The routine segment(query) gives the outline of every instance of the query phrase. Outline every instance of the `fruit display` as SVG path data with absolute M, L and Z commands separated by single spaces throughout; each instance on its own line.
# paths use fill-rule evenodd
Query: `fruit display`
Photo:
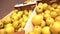
M 32 20 L 31 20 L 34 27 L 32 28 L 34 29 L 27 34 L 60 34 L 60 5 L 59 5 L 55 3 L 51 4 L 53 5 L 47 5 L 49 4 L 40 2 L 36 7 L 35 12 L 36 10 L 36 15 L 33 16 Z
M 12 11 L 12 14 L 8 16 L 7 17 L 0 20 L 0 34 L 15 34 L 16 32 L 21 32 L 21 30 L 25 30 L 25 34 L 60 34 L 60 5 L 57 4 L 57 3 L 52 3 L 51 5 L 48 4 L 46 3 L 41 2 L 36 4 L 36 6 L 33 12 L 33 9 L 32 8 L 34 8 L 33 6 L 31 6 L 32 8 L 29 7 L 29 5 L 27 6 L 28 7 L 28 9 L 24 7 L 23 8 L 19 7 L 18 9 L 15 9 Z M 35 0 L 26 0 L 26 2 L 25 3 L 31 2 Z M 36 14 L 34 14 L 34 11 L 36 12 Z M 26 32 L 26 30 L 28 30 L 28 32 Z M 32 29 L 29 31 L 29 29 Z M 26 23 L 28 23 L 26 24 Z M 27 25 L 27 24 L 29 24 Z M 33 26 L 31 27 L 31 26 Z M 25 30 L 25 29 L 27 29 Z M 26 4 L 27 5 L 27 4 Z M 21 8 L 21 9 L 20 8 Z M 30 9 L 29 8 L 30 8 Z M 29 9 L 29 10 L 28 9 Z M 33 14 L 34 14 L 34 15 Z M 29 28 L 30 27 L 30 28 Z
M 0 34 L 15 34 L 13 33 L 18 32 L 22 30 L 23 30 L 26 24 L 26 23 L 28 20 L 32 12 L 31 8 L 30 10 L 22 10 L 14 9 L 12 12 L 12 14 L 8 16 L 7 17 L 0 20 Z

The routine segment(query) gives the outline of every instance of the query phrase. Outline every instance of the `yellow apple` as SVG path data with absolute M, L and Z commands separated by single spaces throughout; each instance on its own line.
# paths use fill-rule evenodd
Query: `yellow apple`
M 41 27 L 45 27 L 46 23 L 44 20 L 42 21 L 41 22 Z
M 13 16 L 13 20 L 15 21 L 19 19 L 18 18 L 17 16 Z
M 0 34 L 5 34 L 5 32 L 6 34 L 5 29 L 0 29 Z
M 41 25 L 41 21 L 43 20 L 43 16 L 41 15 L 35 15 L 34 17 L 33 15 L 32 22 L 34 25 Z
M 25 19 L 24 17 L 24 22 L 27 22 L 28 20 L 27 16 Z
M 46 26 L 43 28 L 42 29 L 42 34 L 51 34 L 50 29 L 50 27 Z
M 53 8 L 57 8 L 58 4 L 57 6 L 57 3 L 53 3 L 52 6 Z
M 60 5 L 59 6 L 58 4 L 57 9 L 60 9 Z
M 24 13 L 23 15 L 23 19 L 27 17 Z
M 12 21 L 10 16 L 6 16 L 8 17 L 2 19 L 1 21 L 6 24 L 11 22 Z
M 60 16 L 58 16 L 54 19 L 57 21 L 60 21 Z
M 26 22 L 27 22 L 28 18 L 26 15 L 23 15 L 23 21 Z
M 14 13 L 18 12 L 18 9 L 14 9 L 13 12 Z
M 14 28 L 17 28 L 19 23 L 18 21 L 14 21 L 12 25 L 13 25 Z
M 19 21 L 19 23 L 22 23 L 23 22 L 23 18 L 20 18 Z
M 50 14 L 52 18 L 55 18 L 57 15 L 58 14 L 54 11 L 53 10 Z
M 5 18 L 1 19 L 2 24 L 3 23 L 7 23 L 5 21 Z
M 52 5 L 48 5 L 48 10 L 50 10 L 50 11 L 55 9 L 50 6 Z
M 53 11 L 56 10 L 52 7 L 51 6 L 49 10 L 51 11 Z
M 25 22 L 22 22 L 21 25 L 22 28 L 24 28 L 26 24 Z
M 60 31 L 60 22 L 56 21 L 57 22 L 53 22 L 55 23 L 51 25 L 50 28 L 51 32 L 54 34 L 58 34 Z
M 55 12 L 59 13 L 60 11 L 60 9 L 55 9 Z
M 27 34 L 36 34 L 32 31 Z
M 23 30 L 23 28 L 19 28 L 18 31 L 21 32 L 19 31 Z
M 13 27 L 11 23 L 9 23 L 5 25 L 5 28 L 12 27 Z
M 48 5 L 49 4 L 45 3 L 42 5 L 44 10 L 47 10 L 48 9 Z
M 7 22 L 11 22 L 11 17 L 9 16 L 5 18 L 7 19 L 6 20 Z
M 20 11 L 17 13 L 22 15 L 23 13 L 23 11 Z
M 28 15 L 28 11 L 26 10 L 24 10 L 24 13 L 27 17 Z
M 55 11 L 59 16 L 60 14 L 60 9 L 55 9 Z
M 50 10 L 47 10 L 43 13 L 50 14 Z
M 49 27 L 51 23 L 52 25 L 54 23 L 54 19 L 52 18 L 48 18 L 46 19 L 46 23 Z
M 17 15 L 16 11 L 15 14 L 13 11 L 12 16 L 16 16 Z
M 21 18 L 21 17 L 23 13 L 23 11 L 19 11 L 17 14 L 17 17 L 20 18 Z
M 43 10 L 42 6 L 37 6 L 36 8 L 36 12 L 39 13 L 43 12 Z
M 9 34 L 14 34 L 14 27 L 7 27 L 9 28 L 5 28 L 6 33 Z
M 44 4 L 40 2 L 38 5 L 38 6 L 42 6 Z
M 37 33 L 41 34 L 41 32 L 42 28 L 39 26 L 35 26 L 33 30 L 36 34 Z
M 45 20 L 46 19 L 51 17 L 51 15 L 47 13 L 45 14 L 44 15 Z

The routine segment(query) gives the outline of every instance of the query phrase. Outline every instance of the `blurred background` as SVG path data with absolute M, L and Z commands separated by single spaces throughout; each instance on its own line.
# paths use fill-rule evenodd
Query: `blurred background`
M 14 5 L 23 3 L 25 0 L 0 0 L 0 20 L 2 18 L 12 11 L 14 7 Z

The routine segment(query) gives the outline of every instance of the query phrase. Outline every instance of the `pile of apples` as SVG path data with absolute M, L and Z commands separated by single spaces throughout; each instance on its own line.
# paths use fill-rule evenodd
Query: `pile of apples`
M 26 34 L 60 34 L 60 5 L 59 5 L 55 3 L 51 4 L 53 5 L 49 5 L 46 3 L 40 3 L 36 6 L 36 10 L 34 11 L 36 11 L 36 15 L 34 16 L 33 17 L 31 21 L 32 21 L 33 26 L 34 26 L 32 31 Z M 9 16 L 7 16 L 7 17 L 0 20 L 0 34 L 15 34 L 13 33 L 18 32 L 22 30 L 23 30 L 24 26 L 25 28 L 26 23 L 28 20 L 32 12 L 32 10 L 21 10 L 15 9 L 11 12 L 14 12 Z
M 30 16 L 32 12 L 32 10 L 21 10 L 15 9 L 11 12 L 13 13 L 9 16 L 7 16 L 7 17 L 0 20 L 0 34 L 15 34 L 13 33 L 18 32 L 22 30 L 23 30 L 24 26 L 25 28 L 26 23 L 28 20 L 28 19 Z
M 59 5 L 55 3 L 51 4 L 53 5 L 49 5 L 46 3 L 39 3 L 36 7 L 36 13 L 37 13 L 32 19 L 32 23 L 34 26 L 33 31 L 32 31 L 27 34 L 60 34 L 60 5 Z

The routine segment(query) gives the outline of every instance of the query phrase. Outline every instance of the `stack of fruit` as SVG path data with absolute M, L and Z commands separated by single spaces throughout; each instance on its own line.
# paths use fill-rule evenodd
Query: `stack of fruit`
M 34 27 L 33 31 L 32 31 L 27 34 L 60 34 L 60 5 L 58 5 L 55 3 L 51 4 L 53 5 L 49 5 L 46 3 L 39 3 L 36 7 L 36 13 L 37 13 L 32 19 L 32 23 L 34 26 Z
M 53 5 L 49 5 L 46 3 L 40 3 L 36 6 L 36 10 L 34 11 L 36 11 L 36 15 L 34 16 L 33 17 L 31 21 L 32 21 L 33 26 L 34 26 L 32 31 L 26 34 L 60 34 L 60 5 L 59 5 L 55 3 L 51 4 Z M 26 23 L 28 20 L 28 19 L 30 16 L 32 12 L 32 10 L 21 10 L 15 9 L 11 12 L 13 12 L 10 16 L 6 16 L 8 17 L 2 19 L 0 22 L 0 34 L 15 34 L 13 33 L 18 32 L 22 30 L 23 30 L 24 26 L 25 28 Z
M 30 16 L 32 12 L 32 10 L 21 10 L 23 11 L 16 9 L 11 12 L 13 12 L 10 16 L 6 16 L 8 17 L 2 19 L 0 22 L 0 34 L 14 34 L 16 32 L 20 31 L 25 27 L 26 23 L 28 20 L 28 19 Z

